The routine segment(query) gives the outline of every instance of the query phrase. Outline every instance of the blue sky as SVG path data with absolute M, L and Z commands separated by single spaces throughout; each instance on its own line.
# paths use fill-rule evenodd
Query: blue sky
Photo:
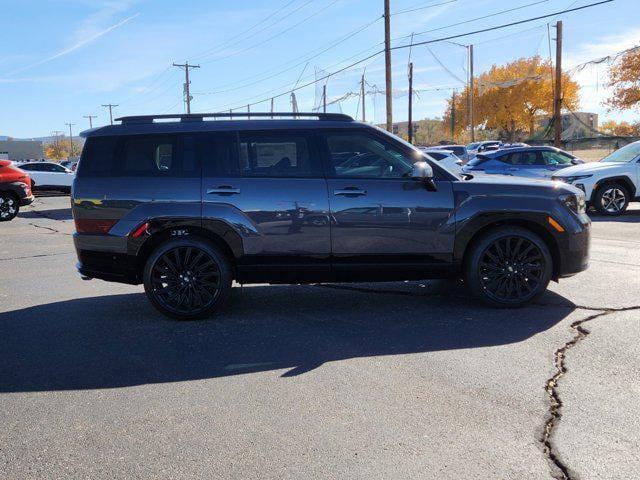
M 198 0 L 178 2 L 167 0 L 3 0 L 0 57 L 0 135 L 31 137 L 48 135 L 55 130 L 65 130 L 65 122 L 75 123 L 75 132 L 89 127 L 84 115 L 98 115 L 93 125 L 108 123 L 108 112 L 100 104 L 117 103 L 116 115 L 183 112 L 182 91 L 184 73 L 170 63 L 197 62 L 202 68 L 192 71 L 193 111 L 217 111 L 284 94 L 275 100 L 276 110 L 291 110 L 288 89 L 314 80 L 325 71 L 333 71 L 378 50 L 383 39 L 382 0 Z M 513 27 L 456 39 L 458 43 L 475 45 L 476 73 L 488 69 L 490 65 L 536 54 L 548 56 L 547 21 L 564 20 L 564 55 L 566 68 L 640 44 L 640 28 L 635 20 L 640 16 L 639 0 L 616 0 L 610 4 Z M 392 38 L 438 29 L 415 37 L 418 41 L 467 32 L 591 3 L 595 0 L 393 0 Z M 441 115 L 453 88 L 462 88 L 466 73 L 466 48 L 450 43 L 437 43 L 412 49 L 416 88 L 419 92 L 414 105 L 418 117 Z M 358 115 L 358 85 L 365 66 L 368 89 L 384 88 L 383 56 L 377 56 L 328 80 L 327 96 L 330 101 L 345 97 L 328 109 Z M 581 83 L 582 110 L 593 111 L 610 118 L 636 120 L 640 115 L 633 112 L 608 114 L 600 103 L 607 96 L 605 67 L 589 67 L 574 77 Z M 393 58 L 395 100 L 394 119 L 406 119 L 408 50 L 397 50 Z M 384 98 L 380 95 L 367 96 L 367 120 L 384 122 Z M 312 86 L 296 92 L 300 110 L 310 110 L 319 101 L 320 89 Z M 518 10 L 452 27 L 447 25 L 534 3 Z M 270 101 L 251 107 L 255 111 L 268 111 Z M 407 38 L 394 41 L 394 46 L 406 42 Z

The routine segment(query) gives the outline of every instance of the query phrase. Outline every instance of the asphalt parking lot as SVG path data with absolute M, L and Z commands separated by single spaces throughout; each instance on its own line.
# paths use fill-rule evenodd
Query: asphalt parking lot
M 0 478 L 239 478 L 460 479 L 637 478 L 640 465 L 640 208 L 614 220 L 594 217 L 591 267 L 587 272 L 553 285 L 539 304 L 516 310 L 490 310 L 467 298 L 463 284 L 447 282 L 416 282 L 322 286 L 255 286 L 235 288 L 229 310 L 209 321 L 178 323 L 162 317 L 146 302 L 142 288 L 78 279 L 71 237 L 73 227 L 68 196 L 40 197 L 11 222 L 0 226 Z

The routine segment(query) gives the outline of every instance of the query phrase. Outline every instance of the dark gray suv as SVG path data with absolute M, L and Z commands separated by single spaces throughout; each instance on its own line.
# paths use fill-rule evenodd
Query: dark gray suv
M 465 279 L 472 294 L 493 306 L 518 306 L 537 298 L 545 291 L 550 280 L 574 274 L 588 268 L 590 222 L 585 213 L 584 193 L 566 184 L 509 179 L 457 177 L 412 146 L 382 130 L 338 114 L 255 114 L 239 121 L 236 114 L 205 114 L 123 117 L 120 124 L 92 129 L 83 133 L 86 140 L 72 194 L 78 269 L 83 277 L 143 285 L 151 303 L 164 314 L 177 319 L 203 318 L 217 311 L 229 297 L 232 283 L 298 283 L 384 281 L 454 277 Z

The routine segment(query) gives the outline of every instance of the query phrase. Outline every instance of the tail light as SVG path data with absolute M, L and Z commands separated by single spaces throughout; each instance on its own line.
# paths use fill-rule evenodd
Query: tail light
M 92 234 L 107 234 L 110 230 L 117 222 L 117 220 L 107 219 L 93 220 L 95 219 L 76 219 L 74 220 L 77 233 Z

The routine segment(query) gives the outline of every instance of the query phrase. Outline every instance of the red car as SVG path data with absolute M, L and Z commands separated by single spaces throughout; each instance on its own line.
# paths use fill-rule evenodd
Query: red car
M 32 203 L 34 199 L 31 189 L 31 181 L 29 175 L 15 166 L 8 160 L 0 160 L 0 222 L 12 220 L 18 213 L 19 207 Z

